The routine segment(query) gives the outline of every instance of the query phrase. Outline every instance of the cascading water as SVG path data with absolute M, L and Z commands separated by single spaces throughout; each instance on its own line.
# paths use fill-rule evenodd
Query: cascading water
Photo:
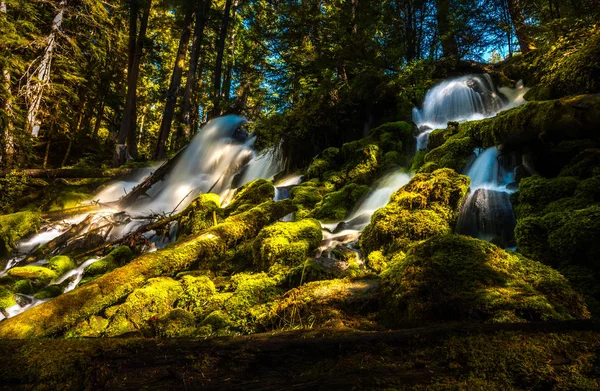
M 505 246 L 513 246 L 513 233 L 516 222 L 509 196 L 513 191 L 508 185 L 514 183 L 514 173 L 512 169 L 514 163 L 509 156 L 501 156 L 496 146 L 480 152 L 475 160 L 468 169 L 467 174 L 471 179 L 470 193 L 465 200 L 460 212 L 455 232 L 487 240 L 498 241 Z
M 468 75 L 446 80 L 429 90 L 426 94 L 422 109 L 414 108 L 412 117 L 420 132 L 417 137 L 417 150 L 426 148 L 429 135 L 434 129 L 445 129 L 449 121 L 461 122 L 491 117 L 500 111 L 508 109 L 525 103 L 523 96 L 527 90 L 523 86 L 522 82 L 517 83 L 515 89 L 504 87 L 497 89 L 488 73 L 481 75 Z
M 324 239 L 318 251 L 319 258 L 323 254 L 330 256 L 331 251 L 338 246 L 348 244 L 356 241 L 365 227 L 369 224 L 371 217 L 376 210 L 386 205 L 389 201 L 392 194 L 399 189 L 409 181 L 411 176 L 404 172 L 398 171 L 386 175 L 376 182 L 371 190 L 362 201 L 358 203 L 353 212 L 351 212 L 345 221 L 328 224 L 322 224 Z
M 214 192 L 225 198 L 236 187 L 258 178 L 271 179 L 280 169 L 280 157 L 275 148 L 259 155 L 252 148 L 255 138 L 248 138 L 238 129 L 248 121 L 241 117 L 231 115 L 217 118 L 207 123 L 193 139 L 164 180 L 153 185 L 146 193 L 147 197 L 141 197 L 132 205 L 125 210 L 114 210 L 109 206 L 89 215 L 82 214 L 66 221 L 43 227 L 38 234 L 18 244 L 15 256 L 7 261 L 7 266 L 0 276 L 5 274 L 12 267 L 19 266 L 32 251 L 65 233 L 68 229 L 79 223 L 87 224 L 78 237 L 89 236 L 96 240 L 102 241 L 119 239 L 132 232 L 137 231 L 151 220 L 144 215 L 171 214 L 184 209 L 199 193 Z M 139 170 L 137 174 L 126 179 L 108 185 L 96 195 L 95 200 L 105 204 L 115 201 L 141 182 L 158 167 Z M 150 244 L 145 251 L 153 251 L 175 240 L 177 233 L 177 224 L 170 224 L 168 235 L 158 235 L 153 230 L 141 234 Z M 89 259 L 62 276 L 52 284 L 64 283 L 69 280 L 64 291 L 66 292 L 75 288 L 82 278 L 86 267 L 97 260 Z M 4 311 L 9 317 L 14 316 L 45 301 L 26 295 L 19 295 L 18 304 Z M 69 240 L 65 246 L 70 249 L 77 248 L 84 239 Z M 49 262 L 44 259 L 35 263 L 41 265 Z M 6 317 L 0 313 L 0 320 Z M 299 177 L 293 181 L 300 181 Z

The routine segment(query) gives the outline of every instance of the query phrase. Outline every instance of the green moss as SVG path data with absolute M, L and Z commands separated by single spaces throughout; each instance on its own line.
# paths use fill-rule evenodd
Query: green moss
M 329 193 L 317 204 L 311 215 L 317 219 L 328 221 L 339 221 L 344 219 L 359 200 L 360 200 L 370 191 L 370 187 L 365 185 L 358 185 L 354 183 L 350 183 L 337 191 Z
M 216 194 L 209 193 L 207 194 L 201 194 L 188 205 L 184 211 L 180 213 L 178 233 L 180 235 L 195 235 L 223 220 L 223 218 L 220 207 L 220 197 Z
M 490 322 L 515 322 L 558 319 L 588 318 L 589 314 L 582 297 L 574 291 L 564 277 L 549 267 L 514 253 L 507 252 L 487 242 L 458 235 L 446 235 L 432 238 L 411 248 L 404 257 L 394 260 L 382 276 L 383 304 L 392 323 L 407 324 L 418 322 L 435 322 L 472 320 Z
M 428 149 L 432 150 L 441 146 L 451 137 L 457 134 L 459 130 L 458 128 L 459 124 L 456 122 L 448 122 L 448 125 L 446 129 L 437 129 L 432 131 L 429 135 L 427 145 Z
M 31 280 L 34 285 L 45 285 L 59 277 L 59 275 L 53 270 L 45 267 L 37 266 L 23 266 L 21 267 L 15 267 L 9 270 L 7 273 L 9 275 L 16 278 L 22 278 Z
M 300 264 L 309 256 L 313 253 L 322 239 L 322 233 L 320 223 L 313 219 L 304 219 L 296 222 L 279 222 L 264 228 L 259 234 L 254 242 L 253 251 L 255 265 L 261 270 L 266 270 L 272 265 L 276 263 L 293 266 Z
M 390 203 L 377 211 L 372 217 L 371 222 L 364 230 L 360 240 L 360 245 L 364 255 L 368 257 L 371 252 L 381 250 L 385 255 L 389 252 L 404 251 L 415 241 L 423 240 L 433 236 L 452 232 L 452 226 L 456 218 L 456 212 L 468 190 L 470 181 L 466 176 L 460 175 L 449 169 L 440 169 L 430 174 L 424 173 L 415 175 L 408 184 L 392 195 Z
M 124 303 L 119 305 L 113 309 L 109 320 L 109 324 L 106 331 L 106 336 L 116 336 L 130 332 L 141 331 L 150 327 L 149 323 L 153 322 L 155 317 L 157 318 L 173 309 L 175 302 L 183 291 L 180 283 L 168 277 L 161 277 L 151 279 L 142 287 L 133 291 L 127 298 Z
M 40 218 L 38 214 L 31 212 L 21 212 L 7 215 L 0 215 L 0 257 L 3 257 L 11 253 L 15 248 L 18 241 L 33 233 L 37 232 L 41 224 Z
M 330 147 L 321 152 L 311 163 L 307 171 L 306 176 L 307 179 L 317 178 L 321 178 L 325 172 L 337 169 L 339 168 L 340 149 L 334 147 Z
M 306 218 L 314 208 L 322 199 L 325 192 L 318 179 L 313 179 L 292 188 L 290 192 L 290 197 L 298 209 L 297 218 Z
M 33 293 L 34 289 L 33 285 L 29 279 L 22 279 L 15 282 L 13 287 L 12 290 L 16 293 L 26 294 L 30 294 Z
M 157 336 L 170 338 L 191 336 L 195 334 L 196 330 L 196 321 L 194 315 L 182 309 L 175 309 L 158 318 L 155 325 L 156 334 Z
M 115 248 L 105 257 L 93 263 L 85 268 L 83 277 L 79 285 L 82 285 L 91 282 L 100 276 L 128 263 L 133 258 L 133 253 L 129 247 L 125 246 L 120 246 Z
M 56 272 L 58 276 L 63 274 L 70 270 L 74 269 L 76 266 L 73 260 L 67 256 L 56 256 L 51 258 L 50 258 L 49 262 L 47 266 L 50 269 Z
M 562 198 L 571 197 L 574 195 L 579 183 L 577 179 L 573 177 L 561 177 L 548 179 L 535 175 L 534 176 L 523 178 L 519 184 L 519 193 L 513 198 L 517 217 L 521 218 L 542 212 L 551 202 Z
M 460 172 L 466 164 L 470 156 L 471 156 L 476 145 L 471 137 L 453 137 L 440 146 L 427 153 L 424 158 L 424 165 L 420 168 L 420 172 L 432 172 L 440 168 L 451 168 L 458 172 Z
M 410 169 L 409 171 L 413 173 L 414 173 L 418 172 L 425 162 L 424 159 L 427 152 L 425 149 L 420 149 L 422 150 L 417 151 L 411 163 Z
M 581 178 L 589 178 L 595 176 L 600 176 L 600 149 L 586 149 L 574 157 L 568 165 L 562 169 L 559 176 L 573 176 Z
M 64 286 L 60 285 L 50 285 L 44 288 L 43 288 L 34 294 L 35 299 L 48 299 L 53 298 L 62 294 L 64 290 Z
M 262 203 L 273 200 L 275 192 L 273 184 L 269 181 L 262 179 L 258 179 L 248 183 L 237 189 L 230 203 L 225 208 L 225 212 L 227 216 L 238 214 L 248 210 Z
M 195 276 L 187 275 L 182 277 L 181 282 L 183 289 L 183 291 L 177 302 L 177 307 L 182 308 L 190 312 L 199 316 L 206 312 L 209 307 L 209 299 L 216 294 L 216 289 L 214 284 L 208 276 Z
M 16 301 L 14 293 L 7 289 L 2 287 L 0 287 L 0 309 L 5 309 L 14 306 L 16 303 Z

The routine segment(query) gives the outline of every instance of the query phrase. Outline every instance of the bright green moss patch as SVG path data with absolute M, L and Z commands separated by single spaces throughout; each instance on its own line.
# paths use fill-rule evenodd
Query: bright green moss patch
M 76 267 L 76 266 L 73 260 L 67 256 L 56 256 L 51 258 L 50 259 L 48 264 L 46 267 L 56 272 L 57 275 L 59 276 Z
M 262 203 L 273 200 L 275 193 L 273 184 L 269 181 L 262 179 L 258 179 L 244 185 L 238 189 L 236 191 L 230 203 L 225 208 L 226 215 L 234 215 L 248 210 Z
M 180 213 L 178 233 L 180 235 L 197 235 L 202 231 L 214 225 L 222 220 L 222 215 L 220 207 L 220 198 L 217 194 L 209 193 L 207 194 L 201 194 L 188 205 L 185 210 Z
M 14 293 L 7 289 L 3 287 L 0 287 L 0 309 L 5 309 L 15 305 L 16 301 Z
M 582 297 L 574 291 L 562 275 L 549 267 L 516 254 L 507 252 L 487 242 L 459 235 L 445 235 L 430 239 L 411 248 L 404 257 L 393 261 L 382 275 L 382 300 L 392 323 L 401 324 L 448 321 L 518 322 L 560 319 L 588 318 L 589 314 Z
M 254 242 L 253 251 L 255 264 L 261 270 L 266 270 L 272 265 L 276 263 L 293 266 L 300 264 L 315 251 L 322 239 L 322 233 L 320 223 L 313 219 L 305 219 L 295 222 L 279 222 L 264 228 L 260 233 Z
M 339 221 L 344 219 L 356 204 L 360 200 L 370 191 L 370 187 L 365 185 L 358 185 L 354 183 L 350 183 L 337 191 L 326 194 L 324 198 L 316 205 L 314 210 L 311 215 L 317 219 L 327 221 Z
M 423 240 L 433 236 L 451 232 L 458 208 L 468 190 L 470 181 L 468 177 L 461 175 L 449 169 L 440 169 L 430 174 L 424 173 L 415 175 L 408 184 L 392 195 L 391 199 L 389 204 L 375 212 L 370 223 L 364 230 L 360 240 L 360 245 L 363 252 L 367 257 L 374 251 L 380 250 L 384 254 L 397 251 L 404 251 L 411 246 L 413 242 Z M 381 259 L 375 264 L 382 265 Z
M 3 257 L 9 254 L 15 249 L 16 243 L 20 240 L 33 233 L 37 232 L 41 224 L 40 218 L 38 214 L 31 212 L 22 212 L 6 215 L 0 215 L 0 257 Z
M 213 281 L 207 276 L 197 276 L 187 275 L 182 277 L 181 282 L 183 291 L 177 302 L 177 306 L 197 315 L 200 315 L 206 313 L 210 298 L 217 293 Z
M 194 335 L 196 331 L 196 321 L 194 315 L 182 309 L 174 309 L 157 319 L 154 326 L 155 330 L 157 336 L 170 338 Z
M 119 246 L 112 250 L 108 255 L 86 267 L 84 271 L 84 275 L 80 283 L 80 285 L 90 282 L 102 275 L 107 273 L 129 262 L 133 258 L 133 253 L 129 247 L 125 246 Z
M 440 168 L 451 168 L 458 172 L 460 172 L 467 162 L 473 151 L 476 146 L 475 142 L 469 137 L 458 137 L 454 138 L 451 138 L 440 146 L 432 150 L 424 156 L 424 163 L 419 172 L 432 172 Z
M 118 305 L 110 311 L 109 323 L 106 332 L 106 336 L 117 336 L 125 333 L 143 330 L 149 326 L 148 322 L 153 318 L 166 313 L 173 308 L 175 302 L 181 294 L 183 290 L 179 282 L 167 277 L 158 277 L 150 280 L 142 287 L 133 291 L 127 298 L 123 304 Z
M 9 270 L 7 274 L 13 277 L 18 278 L 22 278 L 31 280 L 33 284 L 38 285 L 45 285 L 59 277 L 58 273 L 51 269 L 45 267 L 39 266 L 24 266 L 20 267 L 15 267 Z

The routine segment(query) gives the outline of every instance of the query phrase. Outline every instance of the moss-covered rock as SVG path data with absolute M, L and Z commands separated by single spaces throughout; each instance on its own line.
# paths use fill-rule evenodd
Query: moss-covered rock
M 261 270 L 266 270 L 273 264 L 278 263 L 291 266 L 295 266 L 304 262 L 308 256 L 310 256 L 318 246 L 322 238 L 322 233 L 320 223 L 313 219 L 304 219 L 296 222 L 279 222 L 264 228 L 259 234 L 254 242 L 253 251 L 255 265 Z
M 31 234 L 37 232 L 41 224 L 41 220 L 38 214 L 31 212 L 21 212 L 7 215 L 0 215 L 0 257 L 3 257 L 11 253 L 15 248 L 18 241 Z
M 262 179 L 257 179 L 249 183 L 248 183 L 237 189 L 231 201 L 224 209 L 227 216 L 238 214 L 246 211 L 262 203 L 273 200 L 275 193 L 273 184 L 269 181 Z
M 217 293 L 215 285 L 211 279 L 207 276 L 199 276 L 187 275 L 182 277 L 181 282 L 183 290 L 177 302 L 177 307 L 182 308 L 198 316 L 205 314 L 210 307 L 209 300 Z
M 5 309 L 15 305 L 16 303 L 16 299 L 14 293 L 7 289 L 3 287 L 0 287 L 0 309 Z
M 392 195 L 391 199 L 389 204 L 375 212 L 370 223 L 364 230 L 360 240 L 360 245 L 364 255 L 368 257 L 370 253 L 380 250 L 384 254 L 397 251 L 406 251 L 414 242 L 426 239 L 433 236 L 450 233 L 456 218 L 457 210 L 468 190 L 470 182 L 468 177 L 459 174 L 449 169 L 441 169 L 431 173 L 421 173 L 414 176 L 409 183 Z
M 561 177 L 550 179 L 535 175 L 534 176 L 523 178 L 519 184 L 519 191 L 516 195 L 512 197 L 515 210 L 517 217 L 522 218 L 542 212 L 550 203 L 556 200 L 573 196 L 578 186 L 579 181 L 573 177 Z
M 34 298 L 42 300 L 44 299 L 48 299 L 56 297 L 63 293 L 64 289 L 64 285 L 50 285 L 48 286 L 43 288 L 34 294 Z
M 157 319 L 154 326 L 156 335 L 160 337 L 166 337 L 170 338 L 177 337 L 188 337 L 194 335 L 196 331 L 196 321 L 193 314 L 184 310 L 178 308 L 170 311 Z
M 306 176 L 307 179 L 318 178 L 322 177 L 324 173 L 330 171 L 335 170 L 339 168 L 340 158 L 340 148 L 330 147 L 321 152 L 315 159 L 313 159 L 307 171 Z
M 195 199 L 180 213 L 178 232 L 179 235 L 197 235 L 202 231 L 222 221 L 222 215 L 220 207 L 220 198 L 217 194 L 209 193 L 207 194 L 201 194 Z
M 467 163 L 469 158 L 473 153 L 474 149 L 477 145 L 471 137 L 458 137 L 454 138 L 451 138 L 440 146 L 432 150 L 424 156 L 424 163 L 419 172 L 432 172 L 440 168 L 451 168 L 458 172 L 460 172 Z
M 76 267 L 75 263 L 70 257 L 66 256 L 57 256 L 50 258 L 49 262 L 47 265 L 48 268 L 56 272 L 58 276 L 59 276 Z
M 46 285 L 60 276 L 56 271 L 45 267 L 39 266 L 22 266 L 20 267 L 15 267 L 9 270 L 7 273 L 9 275 L 16 278 L 29 279 L 34 285 L 38 286 L 42 286 Z
M 142 287 L 133 291 L 127 298 L 124 303 L 111 308 L 106 314 L 110 314 L 109 320 L 109 324 L 106 330 L 106 336 L 117 336 L 123 334 L 133 332 L 142 331 L 150 327 L 150 323 L 160 316 L 169 312 L 174 306 L 174 304 L 183 291 L 180 283 L 168 277 L 160 277 L 151 279 Z
M 444 235 L 429 239 L 411 248 L 404 257 L 393 261 L 382 275 L 382 295 L 389 319 L 394 324 L 407 324 L 424 322 L 462 321 L 466 320 L 489 322 L 516 322 L 561 319 L 589 318 L 589 314 L 583 298 L 571 288 L 568 282 L 561 274 L 549 267 L 514 253 L 507 252 L 485 241 L 458 235 Z
M 107 256 L 93 263 L 85 268 L 83 277 L 79 285 L 82 285 L 88 283 L 105 274 L 127 263 L 132 259 L 134 254 L 128 246 L 118 246 L 111 251 Z
M 339 221 L 344 219 L 356 204 L 360 200 L 370 191 L 370 187 L 365 185 L 358 185 L 354 183 L 349 183 L 338 191 L 327 193 L 319 203 L 317 203 L 311 215 L 317 219 L 325 221 Z

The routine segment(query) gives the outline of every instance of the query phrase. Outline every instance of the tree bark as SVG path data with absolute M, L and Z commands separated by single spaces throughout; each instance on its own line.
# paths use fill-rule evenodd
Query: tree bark
M 440 40 L 442 47 L 443 57 L 447 60 L 453 63 L 459 61 L 459 56 L 458 49 L 454 34 L 450 17 L 450 12 L 451 8 L 450 4 L 450 0 L 437 0 L 437 15 L 436 15 Z
M 199 0 L 196 12 L 196 18 L 194 30 L 194 39 L 190 56 L 190 64 L 188 72 L 184 94 L 182 110 L 182 120 L 178 130 L 176 146 L 178 148 L 182 146 L 184 141 L 189 140 L 192 135 L 192 106 L 193 90 L 195 86 L 198 75 L 198 66 L 202 43 L 204 39 L 204 31 L 208 13 L 212 0 Z
M 50 81 L 51 66 L 56 40 L 56 36 L 60 31 L 65 11 L 67 4 L 67 0 L 61 0 L 59 4 L 59 10 L 52 23 L 51 32 L 47 39 L 47 45 L 41 62 L 35 72 L 37 74 L 36 79 L 30 78 L 26 89 L 26 93 L 29 103 L 28 111 L 26 121 L 26 131 L 37 137 L 41 124 L 38 117 L 41 103 L 45 90 Z
M 124 145 L 127 140 L 127 149 L 117 146 L 113 158 L 113 166 L 118 167 L 126 162 L 128 154 L 134 158 L 137 157 L 137 140 L 136 129 L 137 107 L 137 84 L 139 76 L 139 72 L 148 23 L 152 0 L 147 0 L 143 10 L 139 33 L 137 31 L 137 21 L 139 10 L 139 5 L 138 0 L 134 0 L 131 5 L 130 18 L 128 70 L 126 103 L 119 132 L 117 139 L 117 145 Z
M 169 89 L 167 93 L 166 101 L 157 142 L 153 157 L 154 160 L 161 160 L 165 158 L 166 154 L 166 144 L 168 140 L 174 114 L 177 97 L 181 84 L 184 63 L 191 32 L 191 26 L 193 10 L 189 10 L 184 18 L 183 31 L 180 40 L 172 75 Z
M 227 64 L 223 84 L 222 93 L 223 99 L 223 103 L 228 104 L 230 96 L 230 91 L 232 79 L 232 75 L 234 62 L 235 42 L 236 32 L 236 28 L 235 24 L 232 24 L 231 32 L 230 37 L 228 48 Z M 231 19 L 235 22 L 235 16 L 238 8 L 239 0 L 235 0 L 232 9 L 231 15 Z
M 224 53 L 225 43 L 230 16 L 230 12 L 232 4 L 232 0 L 226 0 L 226 1 L 219 39 L 216 48 L 217 53 L 214 76 L 213 89 L 213 105 L 212 116 L 215 117 L 221 115 L 221 87 L 222 69 Z
M 6 69 L 2 69 L 4 87 L 7 95 L 3 107 L 3 109 L 6 115 L 6 122 L 4 125 L 3 139 L 4 147 L 0 153 L 0 166 L 8 169 L 12 168 L 14 152 L 14 138 L 12 130 L 13 100 L 11 90 L 11 73 Z M 5 1 L 0 1 L 0 13 L 7 14 L 7 7 Z
M 526 54 L 530 51 L 532 47 L 532 43 L 531 38 L 527 32 L 527 28 L 525 24 L 525 19 L 520 5 L 518 0 L 507 0 L 508 9 L 513 25 L 515 29 L 515 33 L 521 50 L 521 53 Z

